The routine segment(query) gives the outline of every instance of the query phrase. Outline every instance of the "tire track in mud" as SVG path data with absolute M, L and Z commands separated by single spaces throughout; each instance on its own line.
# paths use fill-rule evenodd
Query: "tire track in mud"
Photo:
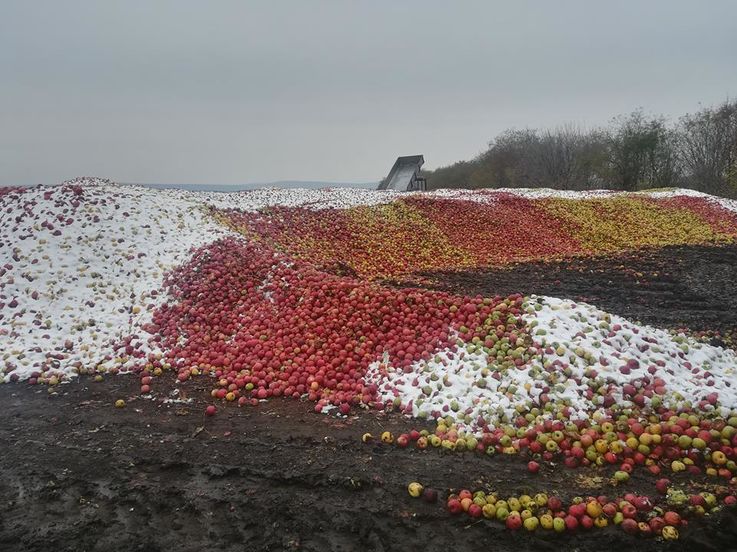
M 737 322 L 737 245 L 719 246 L 678 246 L 643 250 L 607 257 L 574 257 L 558 261 L 521 263 L 516 265 L 478 270 L 421 274 L 421 278 L 428 279 L 430 288 L 459 293 L 489 296 L 516 293 L 547 295 L 590 303 L 603 310 L 643 323 L 666 328 L 688 327 L 692 330 L 706 330 L 735 331 Z

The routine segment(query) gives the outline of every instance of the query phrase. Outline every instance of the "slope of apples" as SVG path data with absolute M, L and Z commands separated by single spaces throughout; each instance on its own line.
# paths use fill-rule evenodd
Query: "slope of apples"
M 521 296 L 487 299 L 463 297 L 417 289 L 399 291 L 361 280 L 326 274 L 301 261 L 295 261 L 256 242 L 248 243 L 229 237 L 197 250 L 191 262 L 173 272 L 167 280 L 173 301 L 156 309 L 152 319 L 156 330 L 150 339 L 165 350 L 163 362 L 174 367 L 181 382 L 203 372 L 218 378 L 213 396 L 243 404 L 249 400 L 283 396 L 317 401 L 318 411 L 327 406 L 341 407 L 345 411 L 353 405 L 383 406 L 376 402 L 376 387 L 363 379 L 370 363 L 382 359 L 397 369 L 410 371 L 414 362 L 431 359 L 436 351 L 456 346 L 456 334 L 468 339 L 480 335 L 486 340 L 524 341 L 525 329 L 520 314 Z M 504 351 L 499 360 L 506 365 L 514 365 L 513 351 Z
M 274 397 L 313 400 L 317 413 L 338 409 L 343 415 L 358 407 L 398 409 L 411 417 L 434 420 L 436 428 L 397 435 L 382 429 L 382 443 L 490 455 L 520 455 L 534 476 L 542 467 L 619 466 L 608 485 L 626 484 L 635 467 L 655 477 L 671 472 L 680 480 L 657 479 L 655 500 L 631 493 L 575 499 L 569 505 L 544 493 L 499 498 L 495 493 L 461 491 L 446 498 L 449 512 L 502 522 L 510 529 L 570 531 L 619 525 L 626 533 L 672 539 L 692 520 L 737 504 L 733 491 L 737 482 L 737 354 L 675 333 L 633 323 L 584 303 L 538 296 L 470 297 L 418 288 L 400 289 L 379 284 L 377 278 L 411 276 L 422 270 L 459 269 L 565 255 L 605 254 L 623 249 L 686 243 L 727 243 L 737 239 L 737 203 L 680 190 L 633 194 L 555 192 L 551 190 L 443 191 L 426 194 L 383 193 L 363 190 L 265 190 L 225 194 L 146 189 L 94 179 L 79 179 L 54 187 L 0 188 L 0 380 L 56 385 L 82 373 L 137 372 L 144 397 L 156 396 L 156 377 L 175 377 L 181 385 L 197 375 L 210 377 L 212 402 L 245 406 Z M 437 492 L 413 481 L 409 495 L 437 501 Z M 686 496 L 683 477 L 717 480 L 697 483 L 704 491 Z M 204 414 L 215 415 L 217 407 L 210 403 Z
M 737 407 L 737 353 L 708 345 L 681 335 L 675 335 L 652 327 L 637 325 L 588 305 L 555 298 L 532 296 L 525 305 L 525 331 L 532 335 L 527 362 L 518 366 L 504 366 L 497 362 L 496 347 L 491 350 L 478 340 L 437 352 L 432 358 L 414 363 L 409 371 L 373 363 L 365 379 L 376 385 L 380 399 L 384 401 L 398 400 L 405 411 L 416 417 L 437 419 L 451 415 L 459 428 L 479 432 L 485 428 L 514 422 L 518 416 L 536 412 L 547 418 L 555 418 L 561 411 L 569 419 L 586 420 L 596 412 L 615 405 L 619 408 L 665 407 L 674 412 L 695 407 L 699 412 L 728 416 L 731 409 Z
M 128 339 L 121 350 L 113 345 L 130 336 L 142 337 L 154 306 L 162 301 L 159 291 L 164 273 L 186 260 L 191 247 L 200 245 L 228 232 L 204 216 L 198 203 L 184 197 L 176 198 L 145 188 L 118 186 L 100 179 L 78 179 L 59 186 L 7 189 L 0 199 L 0 253 L 0 302 L 1 376 L 7 381 L 30 378 L 32 382 L 55 383 L 84 370 L 129 369 L 147 350 L 141 338 Z
M 565 256 L 603 254 L 670 245 L 732 243 L 737 239 L 737 209 L 734 202 L 679 191 L 637 194 L 573 192 L 546 195 L 523 190 L 466 192 L 453 195 L 439 193 L 394 195 L 390 203 L 376 204 L 372 195 L 366 204 L 346 203 L 343 209 L 323 208 L 309 204 L 302 206 L 276 206 L 255 210 L 241 206 L 214 209 L 214 214 L 221 223 L 250 238 L 262 239 L 274 247 L 332 271 L 336 267 L 346 267 L 361 277 L 371 279 L 413 278 L 424 272 L 488 267 L 532 260 L 557 259 Z
M 205 214 L 208 208 L 227 206 L 252 211 L 279 205 L 325 209 L 389 203 L 397 194 L 349 189 L 305 190 L 264 189 L 230 194 L 153 189 L 119 185 L 107 180 L 84 177 L 53 186 L 0 188 L 0 336 L 2 344 L 0 355 L 0 381 L 29 380 L 33 383 L 57 383 L 82 372 L 129 370 L 142 364 L 150 353 L 161 353 L 146 340 L 153 309 L 165 299 L 160 294 L 165 273 L 189 259 L 190 250 L 232 233 Z

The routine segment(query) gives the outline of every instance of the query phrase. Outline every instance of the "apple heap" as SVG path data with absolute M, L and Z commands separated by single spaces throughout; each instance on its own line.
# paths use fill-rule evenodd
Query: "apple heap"
M 143 333 L 155 304 L 165 299 L 158 292 L 164 271 L 187 258 L 189 246 L 203 244 L 227 232 L 193 208 L 194 201 L 169 197 L 163 192 L 135 187 L 124 187 L 99 179 L 81 178 L 55 186 L 39 186 L 20 189 L 4 189 L 0 199 L 0 249 L 5 253 L 0 264 L 0 336 L 3 346 L 0 355 L 0 381 L 27 381 L 31 384 L 47 385 L 53 394 L 58 385 L 82 374 L 98 375 L 143 369 L 150 351 L 143 339 L 121 337 L 125 330 L 136 336 Z M 141 382 L 141 392 L 148 395 L 151 383 Z
M 354 274 L 370 279 L 385 278 L 425 270 L 461 268 L 472 264 L 463 251 L 451 245 L 441 231 L 403 201 L 399 200 L 385 205 L 359 206 L 348 209 L 322 209 L 275 207 L 256 212 L 234 210 L 213 210 L 213 216 L 228 227 L 249 237 L 264 240 L 276 248 L 308 261 L 329 272 Z
M 669 245 L 733 242 L 736 236 L 737 220 L 734 213 L 706 197 L 691 197 L 677 196 L 680 202 L 674 203 L 667 197 L 650 197 L 638 194 L 613 194 L 608 196 L 580 200 L 576 198 L 553 198 L 541 200 L 541 207 L 560 222 L 565 228 L 573 228 L 573 235 L 577 238 L 583 253 L 606 253 L 648 247 L 661 247 Z
M 348 266 L 362 277 L 371 279 L 405 277 L 424 271 L 479 267 L 536 259 L 554 259 L 565 255 L 623 251 L 636 248 L 688 243 L 732 242 L 737 238 L 737 214 L 706 197 L 654 197 L 619 194 L 589 198 L 585 193 L 563 198 L 544 197 L 526 198 L 522 192 L 475 192 L 456 197 L 425 194 L 396 199 L 386 204 L 361 205 L 340 209 L 324 209 L 307 206 L 288 207 L 276 205 L 257 211 L 229 208 L 211 210 L 218 221 L 250 238 L 263 239 L 277 248 L 330 270 Z M 479 236 L 505 236 L 505 240 L 479 239 Z
M 684 192 L 650 195 L 564 193 L 561 200 L 535 192 L 445 192 L 417 196 L 352 190 L 302 191 L 266 190 L 222 196 L 117 186 L 107 180 L 80 178 L 57 187 L 4 188 L 0 200 L 0 210 L 5 216 L 0 227 L 0 243 L 8 249 L 8 261 L 0 269 L 0 335 L 10 342 L 0 374 L 2 381 L 27 381 L 54 386 L 77 374 L 152 370 L 149 353 L 162 351 L 137 338 L 108 351 L 108 344 L 119 336 L 119 328 L 133 325 L 138 336 L 156 331 L 149 315 L 165 297 L 157 293 L 162 272 L 184 260 L 188 248 L 229 233 L 219 222 L 254 239 L 311 262 L 319 270 L 368 278 L 407 277 L 419 270 L 448 269 L 504 263 L 531 258 L 552 258 L 562 255 L 666 244 L 732 241 L 737 234 L 734 210 L 714 198 L 687 196 Z M 635 380 L 630 400 L 643 402 L 649 398 Z M 511 248 L 506 241 L 492 238 L 496 234 L 518 237 Z M 565 372 L 567 359 L 561 358 L 553 370 Z M 141 393 L 149 394 L 151 383 L 141 383 Z M 212 217 L 206 218 L 197 207 L 206 207 Z M 595 398 L 607 389 L 591 389 Z M 67 256 L 80 262 L 66 263 Z
M 436 349 L 431 359 L 419 359 L 410 365 L 396 366 L 389 358 L 370 363 L 363 382 L 377 391 L 379 403 L 390 404 L 418 417 L 453 418 L 458 425 L 476 431 L 513 423 L 521 415 L 530 423 L 539 419 L 584 420 L 602 406 L 613 420 L 623 415 L 633 419 L 664 412 L 688 412 L 692 401 L 699 411 L 719 408 L 720 395 L 726 390 L 721 366 L 732 364 L 732 359 L 713 355 L 708 361 L 720 364 L 719 370 L 698 370 L 690 358 L 704 353 L 680 336 L 664 338 L 619 321 L 601 311 L 591 312 L 578 305 L 561 305 L 548 298 L 534 306 L 536 312 L 524 316 L 529 328 L 534 327 L 533 345 L 525 341 L 507 357 L 503 355 L 520 344 L 511 342 L 482 342 L 482 336 L 461 335 L 455 345 Z M 346 270 L 361 266 L 359 274 L 370 278 L 390 274 L 391 270 L 374 271 L 354 259 L 367 251 L 365 237 L 355 241 L 365 227 L 376 237 L 373 251 L 385 251 L 387 257 L 407 240 L 394 240 L 403 224 L 419 232 L 412 224 L 441 224 L 443 213 L 451 214 L 461 207 L 475 213 L 467 218 L 487 227 L 491 223 L 487 213 L 510 212 L 534 212 L 554 213 L 564 202 L 544 198 L 533 205 L 530 199 L 496 193 L 489 202 L 410 198 L 402 204 L 361 207 L 345 210 L 314 210 L 303 208 L 274 208 L 258 212 L 222 211 L 215 213 L 249 235 L 261 237 L 319 265 L 345 261 Z M 707 223 L 689 211 L 671 219 L 662 214 L 670 208 L 632 196 L 578 200 L 576 208 L 593 222 L 600 218 L 613 225 L 618 221 L 600 216 L 602 210 L 620 215 L 631 213 L 628 221 L 657 214 L 658 232 L 676 236 L 678 225 L 693 227 Z M 605 249 L 645 245 L 636 241 L 643 236 L 619 229 Z M 589 445 L 583 456 L 581 447 L 573 447 L 565 464 L 572 466 L 589 462 L 598 452 Z M 586 231 L 597 232 L 592 226 L 579 225 L 576 240 L 584 240 Z M 647 455 L 644 449 L 655 448 L 651 441 L 637 444 L 637 453 Z M 324 257 L 316 258 L 308 251 L 296 251 L 302 242 Z M 294 238 L 297 227 L 308 227 L 307 238 Z M 619 454 L 617 443 L 608 452 L 608 461 Z M 549 445 L 551 454 L 558 452 L 557 441 Z M 690 235 L 708 235 L 707 230 L 691 231 Z M 706 387 L 712 386 L 715 391 L 697 395 Z M 384 236 L 379 232 L 384 227 L 393 229 Z M 502 362 L 512 360 L 517 371 Z M 413 270 L 413 260 L 407 259 L 406 266 Z M 723 209 L 722 216 L 733 216 Z M 726 402 L 733 403 L 732 392 Z M 427 227 L 421 231 L 432 236 Z M 432 257 L 442 257 L 436 250 Z M 350 406 L 343 402 L 343 412 Z
M 673 212 L 690 212 L 695 214 L 704 221 L 718 234 L 720 238 L 726 241 L 737 232 L 737 217 L 734 212 L 728 209 L 713 198 L 706 196 L 689 196 L 678 195 L 670 197 L 658 198 L 645 197 L 646 200 Z
M 430 198 L 421 196 L 411 198 L 406 202 L 438 227 L 451 243 L 472 259 L 473 265 L 479 267 L 525 260 L 556 257 L 581 252 L 578 240 L 554 217 L 548 214 L 539 201 L 531 200 L 508 192 L 495 192 L 492 201 L 483 202 L 470 200 L 462 201 L 455 199 Z M 478 238 L 485 235 L 504 236 L 504 240 Z
M 488 343 L 502 363 L 511 367 L 524 362 L 522 354 L 508 346 L 495 348 L 496 341 L 525 342 L 525 325 L 520 316 L 524 299 L 520 294 L 505 298 L 457 297 L 449 294 L 412 289 L 399 291 L 349 277 L 329 275 L 308 264 L 277 253 L 266 246 L 229 237 L 197 250 L 191 262 L 173 271 L 166 280 L 175 303 L 162 305 L 153 312 L 149 344 L 165 351 L 161 362 L 175 368 L 181 383 L 200 373 L 212 375 L 216 381 L 213 397 L 228 401 L 245 396 L 258 399 L 283 396 L 317 401 L 316 410 L 337 407 L 346 414 L 352 405 L 362 404 L 383 408 L 386 404 L 377 400 L 377 386 L 363 381 L 367 370 L 374 362 L 378 371 L 390 366 L 409 374 L 416 363 L 430 360 L 437 350 L 453 350 L 466 341 Z
M 690 496 L 691 505 L 677 504 L 670 500 L 666 501 L 654 500 L 647 496 L 628 493 L 621 497 L 611 498 L 605 496 L 573 497 L 567 505 L 559 498 L 542 492 L 532 495 L 511 496 L 503 499 L 493 492 L 478 491 L 473 492 L 463 489 L 449 494 L 446 501 L 446 510 L 455 515 L 465 513 L 474 518 L 483 517 L 487 519 L 504 523 L 508 529 L 534 531 L 539 528 L 559 532 L 606 527 L 610 525 L 619 526 L 626 533 L 643 536 L 661 536 L 672 539 L 678 538 L 678 529 L 687 526 L 686 516 L 702 516 L 719 507 L 714 495 L 706 492 Z M 734 505 L 737 501 L 733 495 L 727 495 L 722 502 L 726 505 Z
M 456 351 L 438 351 L 431 360 L 412 365 L 410 373 L 389 366 L 380 371 L 370 367 L 365 380 L 376 384 L 379 394 L 386 400 L 393 400 L 409 415 L 437 420 L 437 431 L 426 436 L 431 445 L 450 450 L 467 450 L 468 436 L 488 452 L 527 453 L 549 460 L 562 453 L 567 466 L 618 464 L 628 473 L 635 465 L 644 465 L 657 476 L 661 468 L 728 477 L 735 472 L 735 411 L 723 406 L 737 404 L 737 396 L 730 380 L 737 358 L 736 353 L 630 323 L 587 306 L 551 298 L 528 298 L 519 306 L 526 311 L 527 333 L 532 335 L 532 345 L 522 339 L 522 347 L 512 350 L 512 341 L 483 342 L 479 339 L 459 343 Z M 511 353 L 511 361 L 494 357 L 505 349 Z
M 658 476 L 664 471 L 686 471 L 691 475 L 703 474 L 736 482 L 737 470 L 737 415 L 727 419 L 701 417 L 687 413 L 664 412 L 661 420 L 654 414 L 647 418 L 635 418 L 624 415 L 609 418 L 598 412 L 589 420 L 570 421 L 539 419 L 532 423 L 520 416 L 512 426 L 506 424 L 487 429 L 477 436 L 444 419 L 439 420 L 434 430 L 411 431 L 419 437 L 414 440 L 418 449 L 432 448 L 455 452 L 471 451 L 488 455 L 501 454 L 526 456 L 533 459 L 528 462 L 529 471 L 536 474 L 540 467 L 539 461 L 564 463 L 569 468 L 584 466 L 612 466 L 618 469 L 613 476 L 614 483 L 625 483 L 635 468 L 645 469 L 653 476 Z M 658 484 L 664 485 L 667 480 L 661 479 Z

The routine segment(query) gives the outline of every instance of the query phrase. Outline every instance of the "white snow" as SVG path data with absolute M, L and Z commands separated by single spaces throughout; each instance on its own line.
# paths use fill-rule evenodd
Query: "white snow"
M 145 335 L 141 328 L 150 321 L 151 310 L 162 298 L 149 295 L 161 287 L 164 272 L 187 260 L 190 248 L 205 244 L 229 232 L 208 219 L 197 202 L 146 188 L 119 186 L 103 181 L 87 179 L 68 183 L 82 186 L 83 195 L 77 197 L 68 186 L 38 187 L 25 191 L 18 200 L 11 194 L 0 196 L 1 225 L 0 272 L 0 315 L 0 367 L 7 381 L 13 374 L 23 380 L 47 366 L 46 378 L 62 378 L 75 374 L 77 362 L 87 369 L 100 365 L 104 370 L 117 366 L 124 369 L 132 364 L 131 360 L 105 358 L 111 351 L 110 344 L 129 334 Z M 49 352 L 58 358 L 47 358 Z
M 431 192 L 400 192 L 392 190 L 373 190 L 349 188 L 306 189 L 298 188 L 265 188 L 230 193 L 214 192 L 200 192 L 168 189 L 159 191 L 172 197 L 201 202 L 210 206 L 221 209 L 235 209 L 243 211 L 254 211 L 270 207 L 303 207 L 316 210 L 327 209 L 346 209 L 354 207 L 387 204 L 400 198 L 417 197 L 432 197 L 473 201 L 481 203 L 490 203 L 495 201 L 495 195 L 484 191 L 479 192 L 467 190 L 438 190 Z
M 442 351 L 429 361 L 416 363 L 409 375 L 377 361 L 370 368 L 365 380 L 378 384 L 380 397 L 384 401 L 399 398 L 414 417 L 453 416 L 461 427 L 478 431 L 477 419 L 481 418 L 490 426 L 513 421 L 516 416 L 525 412 L 546 388 L 551 404 L 570 407 L 572 418 L 586 418 L 602 407 L 603 397 L 594 392 L 604 386 L 620 406 L 632 406 L 631 397 L 623 394 L 624 385 L 631 385 L 635 391 L 643 386 L 642 378 L 660 378 L 663 382 L 660 398 L 663 404 L 675 408 L 701 401 L 710 393 L 717 393 L 720 407 L 728 409 L 737 407 L 737 355 L 734 351 L 708 345 L 686 337 L 647 326 L 636 325 L 620 317 L 608 314 L 590 305 L 556 298 L 531 296 L 530 309 L 525 319 L 533 334 L 534 347 L 541 349 L 525 366 L 501 371 L 495 363 L 488 363 L 483 352 L 471 350 Z M 621 369 L 629 361 L 637 361 L 637 366 L 625 374 Z M 701 409 L 713 409 L 709 403 Z
M 705 344 L 681 334 L 677 335 L 649 326 L 635 324 L 617 315 L 611 315 L 590 305 L 549 297 L 535 299 L 541 308 L 527 318 L 529 323 L 536 319 L 536 329 L 543 329 L 546 335 L 535 335 L 536 345 L 564 348 L 563 354 L 546 354 L 536 359 L 541 365 L 544 360 L 563 359 L 572 368 L 572 378 L 586 379 L 585 370 L 590 367 L 598 372 L 598 376 L 608 384 L 614 384 L 614 396 L 620 404 L 630 402 L 621 393 L 622 386 L 642 377 L 662 379 L 665 387 L 664 404 L 678 407 L 685 401 L 695 403 L 710 393 L 717 392 L 722 405 L 737 407 L 737 355 L 734 351 Z M 637 361 L 638 367 L 624 374 L 621 368 L 629 361 Z M 579 399 L 573 402 L 573 406 L 583 411 L 591 404 Z M 587 352 L 593 362 L 586 361 Z

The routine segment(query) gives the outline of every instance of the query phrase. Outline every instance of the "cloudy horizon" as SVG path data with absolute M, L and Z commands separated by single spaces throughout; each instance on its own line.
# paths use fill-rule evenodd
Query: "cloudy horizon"
M 397 155 L 423 153 L 429 169 L 474 157 L 498 133 L 508 127 L 548 127 L 571 122 L 588 128 L 605 124 L 614 116 L 639 109 L 673 118 L 737 96 L 737 3 L 719 0 L 706 5 L 681 1 L 594 3 L 579 0 L 555 3 L 526 1 L 514 3 L 469 1 L 451 4 L 434 0 L 393 2 L 284 1 L 280 2 L 114 1 L 9 1 L 3 2 L 0 37 L 0 185 L 54 183 L 79 175 L 94 175 L 123 182 L 229 184 L 299 180 L 370 183 L 384 177 Z

